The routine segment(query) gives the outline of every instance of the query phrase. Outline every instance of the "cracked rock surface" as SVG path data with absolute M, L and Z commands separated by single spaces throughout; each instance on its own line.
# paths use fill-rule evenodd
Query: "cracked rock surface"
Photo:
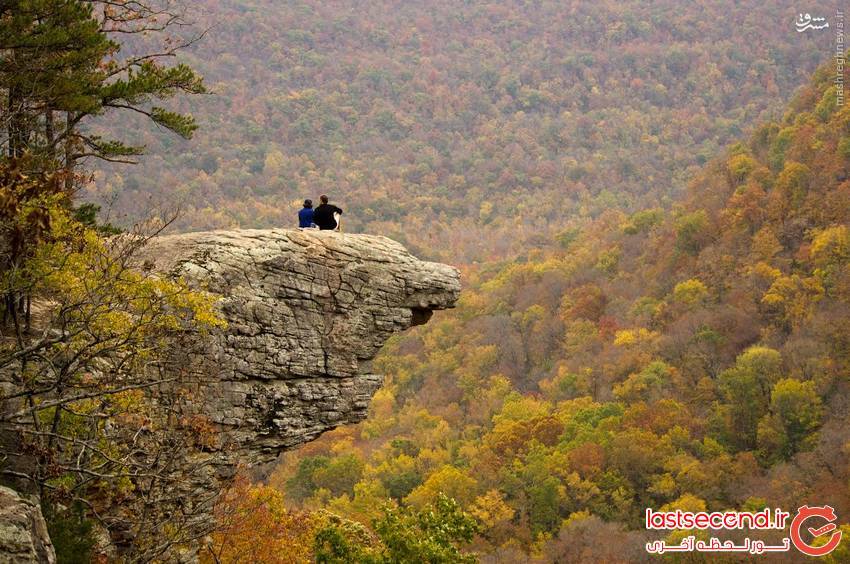
M 272 461 L 280 452 L 313 439 L 326 430 L 364 419 L 372 395 L 382 383 L 382 376 L 371 372 L 369 362 L 392 334 L 428 321 L 433 311 L 453 307 L 460 292 L 459 272 L 450 266 L 422 261 L 409 254 L 401 245 L 385 237 L 321 231 L 283 229 L 218 231 L 172 235 L 155 238 L 142 251 L 145 268 L 187 280 L 191 285 L 221 295 L 218 308 L 229 326 L 208 337 L 207 356 L 218 372 L 189 398 L 230 436 L 240 462 L 250 465 Z
M 37 562 L 41 563 L 52 564 L 56 562 L 56 557 L 46 527 L 39 504 L 4 486 L 0 486 L 0 564 L 20 564 Z

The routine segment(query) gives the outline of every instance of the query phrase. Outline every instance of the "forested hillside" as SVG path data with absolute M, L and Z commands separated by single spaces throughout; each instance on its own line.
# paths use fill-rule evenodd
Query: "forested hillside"
M 705 509 L 780 507 L 791 510 L 805 502 L 834 505 L 845 528 L 850 509 L 848 372 L 850 368 L 850 181 L 850 111 L 836 101 L 833 65 L 815 69 L 834 52 L 834 35 L 794 32 L 795 8 L 772 2 L 414 2 L 198 1 L 194 13 L 210 33 L 186 50 L 185 60 L 204 75 L 212 95 L 174 102 L 172 110 L 193 114 L 203 133 L 188 141 L 135 129 L 132 120 L 99 123 L 91 130 L 135 134 L 151 151 L 138 168 L 115 166 L 99 170 L 85 197 L 111 206 L 108 220 L 127 223 L 156 205 L 180 204 L 179 229 L 292 225 L 301 200 L 327 191 L 346 210 L 344 229 L 389 235 L 423 256 L 449 261 L 463 269 L 465 289 L 458 309 L 389 344 L 373 368 L 387 377 L 364 424 L 340 429 L 284 458 L 267 485 L 238 484 L 221 505 L 221 524 L 201 558 L 218 561 L 318 558 L 327 562 L 463 561 L 473 549 L 486 561 L 635 561 L 645 557 L 642 517 L 645 508 Z
M 292 225 L 300 200 L 328 191 L 346 211 L 346 230 L 386 234 L 407 244 L 418 254 L 457 263 L 512 256 L 527 246 L 548 245 L 553 234 L 614 208 L 628 211 L 670 204 L 699 166 L 760 120 L 775 114 L 832 49 L 832 35 L 794 32 L 795 7 L 778 2 L 565 2 L 550 0 L 497 2 L 409 1 L 352 1 L 198 0 L 188 10 L 200 27 L 212 26 L 204 38 L 186 50 L 184 59 L 203 74 L 213 95 L 177 102 L 177 108 L 194 114 L 203 133 L 188 142 L 141 129 L 137 134 L 150 153 L 138 167 L 115 166 L 104 173 L 88 196 L 102 203 L 114 202 L 113 217 L 124 223 L 167 201 L 183 204 L 179 229 Z M 135 133 L 132 120 L 110 121 L 102 125 Z
M 633 561 L 644 557 L 642 521 L 644 508 L 711 509 L 781 507 L 793 509 L 806 502 L 832 505 L 847 524 L 850 435 L 847 376 L 850 371 L 850 195 L 850 108 L 836 105 L 833 65 L 819 70 L 780 120 L 761 124 L 746 142 L 730 146 L 692 179 L 686 200 L 669 210 L 652 209 L 630 214 L 610 209 L 586 228 L 561 237 L 561 251 L 529 252 L 526 260 L 466 271 L 467 289 L 458 310 L 398 339 L 382 353 L 377 368 L 389 378 L 372 403 L 370 419 L 358 426 L 342 428 L 288 456 L 272 479 L 293 505 L 309 509 L 324 508 L 367 523 L 387 499 L 418 508 L 445 492 L 478 519 L 483 529 L 473 545 L 490 561 L 523 561 L 529 554 L 547 561 Z M 846 548 L 830 556 L 836 563 L 847 557 Z

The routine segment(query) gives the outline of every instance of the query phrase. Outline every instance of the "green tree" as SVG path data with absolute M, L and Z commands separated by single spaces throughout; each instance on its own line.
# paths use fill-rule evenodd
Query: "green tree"
M 793 379 L 781 379 L 775 385 L 771 393 L 770 412 L 760 420 L 758 427 L 758 441 L 759 453 L 766 462 L 771 463 L 781 460 L 787 460 L 797 452 L 813 446 L 813 434 L 819 426 L 823 410 L 821 399 L 817 393 L 814 382 L 810 381 L 805 382 Z
M 747 450 L 755 447 L 758 423 L 762 416 L 767 412 L 770 401 L 770 392 L 773 385 L 779 380 L 782 369 L 782 360 L 778 351 L 763 346 L 753 346 L 737 357 L 735 366 L 720 373 L 718 385 L 725 402 L 719 409 L 725 427 L 723 436 L 727 443 L 737 448 Z
M 316 468 L 312 475 L 312 480 L 316 487 L 328 489 L 332 495 L 337 496 L 347 493 L 351 494 L 355 485 L 362 477 L 364 466 L 363 461 L 353 453 L 332 459 L 326 466 Z
M 120 45 L 113 36 L 154 31 L 181 21 L 176 15 L 150 2 L 112 2 L 73 0 L 14 0 L 3 4 L 0 23 L 0 90 L 10 156 L 17 157 L 29 152 L 39 157 L 43 169 L 63 168 L 67 188 L 72 187 L 75 162 L 87 157 L 124 161 L 142 152 L 142 147 L 129 145 L 122 141 L 105 139 L 80 127 L 86 119 L 111 110 L 126 110 L 147 116 L 154 123 L 185 137 L 190 137 L 196 128 L 193 118 L 153 105 L 153 101 L 169 97 L 179 92 L 200 93 L 205 91 L 202 81 L 187 65 L 164 66 L 160 61 L 176 52 L 184 43 L 169 44 L 157 53 L 146 52 L 119 58 Z
M 627 403 L 631 403 L 639 401 L 656 401 L 666 396 L 672 388 L 672 379 L 673 369 L 667 364 L 662 361 L 654 361 L 639 372 L 632 374 L 623 382 L 614 386 L 613 391 L 616 398 Z
M 196 336 L 223 324 L 213 310 L 214 296 L 192 291 L 184 283 L 165 280 L 132 268 L 147 238 L 129 234 L 106 243 L 96 232 L 75 221 L 59 193 L 36 185 L 31 190 L 40 195 L 7 209 L 11 225 L 26 225 L 38 217 L 38 237 L 26 231 L 27 250 L 13 268 L 0 270 L 0 293 L 7 295 L 29 294 L 39 298 L 39 332 L 27 333 L 13 314 L 11 333 L 2 325 L 5 338 L 0 345 L 0 370 L 4 385 L 0 405 L 0 433 L 3 437 L 1 475 L 40 495 L 46 514 L 57 521 L 50 527 L 82 532 L 86 526 L 75 511 L 85 506 L 87 518 L 97 518 L 110 534 L 120 532 L 118 546 L 129 559 L 149 560 L 169 551 L 171 547 L 206 532 L 194 512 L 203 513 L 211 504 L 188 493 L 174 497 L 178 485 L 207 463 L 201 456 L 190 460 L 187 454 L 203 440 L 195 426 L 197 413 L 179 408 L 183 388 L 189 378 L 195 384 L 209 366 L 193 356 L 198 354 Z M 22 179 L 19 173 L 8 173 L 0 161 L 0 180 L 14 179 L 14 185 L 0 185 L 0 194 L 6 201 L 23 186 L 44 181 L 43 174 Z M 184 456 L 185 466 L 173 464 Z
M 630 216 L 628 220 L 621 225 L 621 229 L 625 234 L 632 235 L 646 232 L 662 222 L 664 218 L 664 213 L 662 209 L 654 208 L 636 212 Z
M 146 2 L 115 2 L 72 0 L 11 0 L 0 5 L 0 121 L 10 170 L 21 169 L 27 174 L 38 173 L 49 175 L 44 181 L 29 184 L 24 192 L 10 180 L 4 183 L 4 200 L 8 208 L 24 205 L 24 200 L 39 202 L 42 196 L 53 197 L 61 186 L 65 198 L 52 201 L 71 208 L 74 189 L 88 176 L 79 171 L 76 163 L 89 157 L 123 161 L 142 152 L 142 147 L 128 145 L 123 141 L 105 139 L 83 127 L 87 119 L 112 110 L 125 110 L 146 115 L 156 124 L 185 137 L 190 137 L 196 128 L 193 118 L 152 105 L 155 100 L 169 97 L 178 92 L 200 93 L 205 91 L 201 78 L 185 65 L 165 66 L 158 61 L 172 54 L 184 44 L 171 45 L 156 53 L 143 53 L 123 58 L 119 57 L 120 45 L 112 36 L 161 30 L 180 19 L 166 9 Z M 1 232 L 0 248 L 11 248 L 0 267 L 16 269 L 15 260 L 26 253 L 17 252 L 28 239 Z M 5 293 L 3 302 L 3 318 L 16 313 L 27 315 L 28 296 Z M 44 188 L 45 194 L 38 193 L 34 188 Z
M 799 206 L 805 196 L 809 186 L 811 172 L 808 166 L 798 162 L 788 161 L 781 172 L 778 176 L 776 182 L 776 189 L 780 191 L 791 205 L 795 206 Z
M 4 53 L 0 60 L 0 89 L 4 91 L 9 156 L 20 157 L 25 150 L 41 151 L 47 156 L 52 155 L 64 136 L 56 132 L 53 111 L 69 112 L 72 120 L 74 112 L 94 112 L 98 106 L 97 87 L 104 75 L 97 65 L 118 47 L 100 32 L 99 24 L 93 17 L 93 8 L 90 3 L 56 0 L 19 0 L 5 3 L 0 21 L 0 46 Z
M 315 479 L 316 472 L 327 467 L 331 460 L 326 456 L 303 457 L 299 462 L 296 473 L 286 483 L 286 489 L 288 496 L 297 501 L 303 501 L 312 496 L 314 492 L 318 489 Z
M 708 235 L 708 216 L 704 210 L 698 210 L 693 212 L 681 215 L 675 222 L 676 236 L 676 249 L 681 252 L 688 254 L 694 255 L 698 254 L 706 242 Z
M 322 564 L 340 564 L 354 562 L 369 564 L 392 564 L 412 562 L 435 564 L 472 563 L 477 561 L 475 555 L 462 551 L 459 545 L 470 542 L 478 529 L 476 521 L 461 509 L 457 502 L 441 494 L 434 502 L 419 510 L 387 504 L 383 509 L 383 514 L 372 523 L 377 538 L 371 538 L 359 528 L 338 518 L 329 520 L 325 526 L 319 528 L 315 537 L 315 561 Z
M 745 153 L 740 153 L 731 157 L 727 162 L 728 171 L 731 177 L 736 183 L 740 183 L 745 180 L 750 173 L 757 167 L 758 163 L 749 155 Z

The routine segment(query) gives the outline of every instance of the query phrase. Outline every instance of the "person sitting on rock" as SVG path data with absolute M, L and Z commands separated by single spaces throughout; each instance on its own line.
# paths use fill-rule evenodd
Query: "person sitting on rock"
M 299 223 L 299 228 L 315 228 L 313 204 L 311 199 L 305 199 L 303 207 L 298 213 Z
M 320 196 L 321 204 L 314 210 L 313 217 L 313 222 L 318 226 L 320 230 L 333 230 L 338 228 L 338 216 L 343 214 L 343 210 L 336 206 L 328 203 L 328 196 L 324 194 Z

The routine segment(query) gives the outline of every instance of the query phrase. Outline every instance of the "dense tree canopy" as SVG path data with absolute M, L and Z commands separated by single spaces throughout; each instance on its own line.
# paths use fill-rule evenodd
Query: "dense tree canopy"
M 850 161 L 839 149 L 849 136 L 850 108 L 823 102 L 834 99 L 834 66 L 820 68 L 780 120 L 759 125 L 748 142 L 735 144 L 692 179 L 687 197 L 669 211 L 607 212 L 578 232 L 564 236 L 562 250 L 532 250 L 516 261 L 465 269 L 466 289 L 457 310 L 391 342 L 375 364 L 389 379 L 373 400 L 370 419 L 354 428 L 340 429 L 286 457 L 272 482 L 294 494 L 290 501 L 302 508 L 326 508 L 366 523 L 384 498 L 415 507 L 445 492 L 455 497 L 483 526 L 472 546 L 493 558 L 578 561 L 613 542 L 621 543 L 611 562 L 640 558 L 644 508 L 710 509 L 785 507 L 792 511 L 804 503 L 833 505 L 845 524 L 850 510 L 848 379 L 850 372 L 850 230 Z M 321 470 L 352 459 L 345 492 L 320 486 Z
M 139 202 L 182 202 L 181 229 L 290 226 L 303 198 L 328 193 L 346 209 L 346 230 L 384 234 L 409 245 L 418 254 L 456 263 L 512 256 L 525 248 L 551 244 L 552 235 L 613 208 L 630 211 L 671 204 L 697 169 L 759 120 L 773 116 L 833 49 L 831 34 L 797 34 L 793 29 L 795 7 L 762 2 L 642 2 L 429 0 L 360 2 L 349 0 L 230 0 L 195 3 L 209 14 L 210 33 L 190 50 L 190 64 L 204 74 L 213 95 L 181 102 L 180 107 L 192 111 L 205 133 L 189 142 L 148 132 L 141 137 L 152 151 L 139 168 L 114 167 L 89 194 L 101 203 L 116 201 L 116 212 L 137 214 Z M 124 121 L 103 130 L 113 133 L 127 126 Z

